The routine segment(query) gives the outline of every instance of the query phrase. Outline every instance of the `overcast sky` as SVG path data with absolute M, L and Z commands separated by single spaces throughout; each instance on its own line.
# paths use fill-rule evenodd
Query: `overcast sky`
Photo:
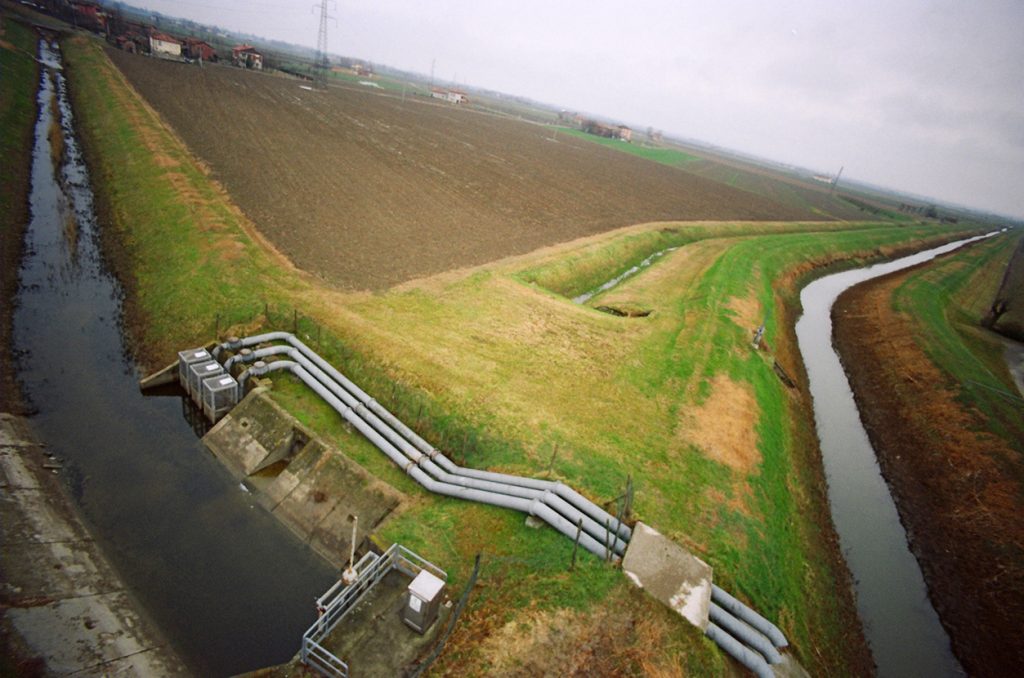
M 436 77 L 526 96 L 573 110 L 592 113 L 788 163 L 847 176 L 899 190 L 1024 218 L 1024 3 L 1020 0 L 875 1 L 785 0 L 640 0 L 628 3 L 599 0 L 371 0 L 328 0 L 333 21 L 328 25 L 328 51 L 428 74 L 434 61 Z M 315 47 L 319 20 L 310 0 L 128 0 L 131 4 L 228 28 Z

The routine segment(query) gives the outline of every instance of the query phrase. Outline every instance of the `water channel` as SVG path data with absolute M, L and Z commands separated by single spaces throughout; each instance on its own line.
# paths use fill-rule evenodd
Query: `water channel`
M 314 599 L 337 578 L 333 569 L 266 512 L 201 445 L 184 417 L 181 397 L 145 398 L 139 393 L 137 369 L 128 357 L 120 324 L 122 292 L 102 261 L 88 173 L 75 138 L 66 82 L 60 70 L 59 48 L 40 42 L 40 58 L 44 65 L 38 96 L 39 109 L 32 163 L 31 218 L 26 235 L 14 321 L 13 342 L 22 389 L 36 411 L 31 422 L 38 435 L 63 463 L 75 498 L 98 541 L 146 611 L 196 675 L 228 675 L 286 661 L 297 652 L 302 633 L 315 618 Z M 54 162 L 48 135 L 54 118 L 51 100 L 57 98 L 64 149 Z
M 881 676 L 961 676 L 965 674 L 951 651 L 950 642 L 927 595 L 927 591 L 918 563 L 908 548 L 907 537 L 865 431 L 843 368 L 832 346 L 831 306 L 842 292 L 856 284 L 922 263 L 994 233 L 955 242 L 886 263 L 827 276 L 808 284 L 800 293 L 804 313 L 795 329 L 808 375 L 827 480 L 831 512 L 845 558 L 855 581 L 857 608 Z

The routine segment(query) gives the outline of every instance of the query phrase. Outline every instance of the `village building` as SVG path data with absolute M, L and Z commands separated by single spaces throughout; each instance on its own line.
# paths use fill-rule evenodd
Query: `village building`
M 236 66 L 256 70 L 262 70 L 263 66 L 263 56 L 253 46 L 244 44 L 238 45 L 232 48 L 232 63 Z
M 469 100 L 464 91 L 449 88 L 431 87 L 431 97 L 446 101 L 450 103 L 461 104 L 468 103 Z
M 152 31 L 149 36 L 149 42 L 150 52 L 152 56 L 162 57 L 179 58 L 182 56 L 182 42 L 170 35 L 156 31 Z
M 107 15 L 103 8 L 97 2 L 90 0 L 75 0 L 71 5 L 74 23 L 78 26 L 98 32 L 102 32 L 106 30 L 107 24 Z
M 631 142 L 632 138 L 632 129 L 624 125 L 619 125 L 615 126 L 602 123 L 592 119 L 585 119 L 581 118 L 579 125 L 580 129 L 587 133 L 606 138 L 615 139 Z
M 183 52 L 185 56 L 191 59 L 207 62 L 219 60 L 216 50 L 206 42 L 199 38 L 185 38 Z

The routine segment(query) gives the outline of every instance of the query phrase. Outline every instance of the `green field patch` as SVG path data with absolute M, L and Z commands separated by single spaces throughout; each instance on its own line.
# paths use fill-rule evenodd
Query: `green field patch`
M 571 128 L 559 127 L 558 133 L 582 139 L 649 160 L 673 167 L 681 167 L 702 160 L 698 157 L 673 148 L 644 146 L 638 143 L 632 143 L 621 140 L 602 137 Z

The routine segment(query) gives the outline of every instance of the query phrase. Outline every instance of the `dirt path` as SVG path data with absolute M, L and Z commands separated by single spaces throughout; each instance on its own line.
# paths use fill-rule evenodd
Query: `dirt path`
M 833 310 L 836 346 L 842 358 L 868 432 L 927 583 L 933 603 L 951 636 L 956 654 L 971 675 L 1013 675 L 1024 661 L 1019 622 L 1024 616 L 1024 504 L 1019 479 L 1006 460 L 1015 457 L 1004 441 L 986 432 L 979 414 L 959 403 L 949 378 L 928 359 L 914 338 L 910 320 L 891 309 L 892 294 L 910 273 L 904 272 L 855 287 L 840 297 Z

